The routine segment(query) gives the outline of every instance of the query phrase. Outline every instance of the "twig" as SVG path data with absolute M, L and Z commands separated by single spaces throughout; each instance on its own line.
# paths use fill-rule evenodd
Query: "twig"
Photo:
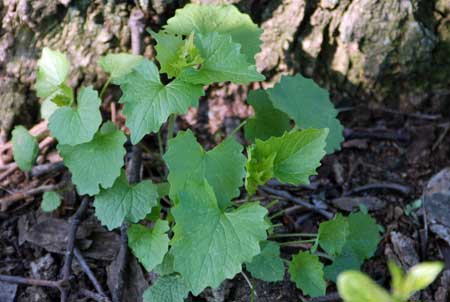
M 109 298 L 100 294 L 90 291 L 86 289 L 80 289 L 79 292 L 82 295 L 98 302 L 111 302 Z
M 337 301 L 341 301 L 341 299 L 338 293 L 332 293 L 325 296 L 313 298 L 304 301 L 311 302 L 322 302 Z
M 2 211 L 6 210 L 10 203 L 11 203 L 25 199 L 48 191 L 59 190 L 63 188 L 66 184 L 65 182 L 61 182 L 57 184 L 48 185 L 44 185 L 36 188 L 33 188 L 27 191 L 19 192 L 15 193 L 12 195 L 7 196 L 0 199 L 0 211 Z
M 71 276 L 71 268 L 73 257 L 73 251 L 75 246 L 76 234 L 81 220 L 88 206 L 90 199 L 89 197 L 84 197 L 79 208 L 75 213 L 70 219 L 70 226 L 65 254 L 64 265 L 62 271 L 62 281 L 68 284 Z M 61 302 L 67 301 L 68 298 L 69 290 L 65 289 L 65 290 L 61 292 Z
M 436 151 L 435 150 L 442 142 L 449 131 L 450 129 L 450 123 L 446 123 L 441 126 L 444 128 L 443 132 L 442 132 L 436 141 L 433 145 L 432 147 L 432 151 Z
M 37 165 L 33 167 L 30 173 L 31 177 L 39 177 L 43 175 L 47 174 L 51 172 L 63 170 L 65 166 L 63 161 L 59 161 L 57 162 L 47 163 L 45 164 Z
M 100 284 L 84 258 L 78 248 L 75 247 L 73 251 L 75 257 L 83 270 L 95 288 L 98 293 L 104 297 L 107 297 L 101 285 Z
M 52 281 L 36 279 L 33 279 L 15 276 L 1 275 L 0 276 L 0 281 L 10 283 L 21 284 L 35 286 L 39 286 L 55 288 L 59 289 L 61 291 L 62 287 L 62 283 L 61 280 L 57 281 Z
M 253 297 L 253 295 L 257 297 L 258 295 L 253 285 L 247 275 L 242 271 L 241 270 L 241 274 L 249 286 L 252 294 Z
M 376 190 L 387 189 L 399 192 L 400 193 L 407 196 L 411 193 L 411 188 L 407 186 L 395 183 L 376 183 L 374 184 L 370 184 L 357 187 L 352 189 L 344 194 L 344 196 L 348 196 L 353 194 L 362 192 L 370 190 Z
M 293 196 L 289 193 L 288 192 L 279 190 L 265 186 L 262 187 L 262 191 L 263 190 L 269 193 L 282 198 L 289 201 L 296 203 L 304 207 L 309 209 L 322 215 L 328 219 L 331 219 L 334 215 L 330 212 L 323 209 L 321 209 L 307 202 Z
M 363 138 L 368 138 L 384 140 L 390 140 L 408 142 L 410 139 L 410 135 L 403 129 L 398 130 L 382 129 L 374 128 L 360 129 L 356 129 L 344 128 L 344 136 L 346 139 Z

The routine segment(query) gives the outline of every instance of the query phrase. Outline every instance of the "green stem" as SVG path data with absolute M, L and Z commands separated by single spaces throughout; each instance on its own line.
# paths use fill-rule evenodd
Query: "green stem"
M 176 120 L 176 116 L 175 114 L 171 114 L 169 118 L 167 131 L 166 146 L 167 149 L 167 142 L 173 137 L 174 133 L 174 128 Z
M 273 228 L 280 227 L 284 225 L 281 223 L 277 223 L 279 224 L 274 224 L 270 227 Z
M 270 209 L 271 208 L 280 202 L 279 201 L 279 200 L 276 199 L 272 201 L 265 206 L 266 209 Z
M 300 244 L 309 243 L 313 243 L 317 240 L 315 239 L 309 239 L 307 240 L 299 240 L 284 242 L 280 243 L 280 246 L 288 246 Z
M 274 234 L 269 237 L 272 238 L 278 238 L 295 237 L 312 237 L 316 238 L 317 236 L 317 234 L 309 233 L 287 233 L 285 234 Z
M 236 134 L 247 122 L 247 120 L 245 120 L 241 122 L 228 136 L 229 137 L 236 135 Z
M 317 252 L 317 250 L 314 254 L 320 257 L 328 259 L 332 261 L 334 261 L 334 258 L 327 254 L 322 252 Z
M 109 85 L 112 79 L 113 78 L 109 77 L 103 86 L 101 90 L 100 94 L 99 96 L 101 100 L 103 96 L 106 90 L 106 89 Z
M 161 131 L 158 131 L 157 135 L 159 151 L 161 159 L 161 160 L 163 159 L 164 151 L 163 142 L 161 134 Z

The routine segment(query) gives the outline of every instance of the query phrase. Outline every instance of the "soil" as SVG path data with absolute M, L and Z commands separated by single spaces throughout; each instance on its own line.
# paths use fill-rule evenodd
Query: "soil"
M 375 256 L 364 264 L 362 269 L 383 285 L 389 287 L 389 277 L 386 266 L 387 259 L 394 258 L 406 268 L 419 261 L 437 259 L 449 259 L 449 246 L 427 230 L 424 220 L 424 213 L 421 207 L 411 212 L 404 210 L 413 202 L 421 197 L 425 185 L 432 176 L 450 164 L 450 138 L 448 118 L 437 115 L 405 114 L 383 110 L 369 109 L 364 106 L 342 108 L 339 116 L 346 128 L 346 140 L 343 144 L 342 150 L 325 158 L 317 176 L 313 177 L 309 186 L 281 186 L 271 182 L 272 187 L 310 201 L 334 213 L 339 212 L 346 214 L 363 202 L 384 230 L 383 237 Z M 51 214 L 42 213 L 39 208 L 41 195 L 12 203 L 5 212 L 0 212 L 0 274 L 12 275 L 55 280 L 61 272 L 68 219 L 78 207 L 77 197 L 68 192 L 61 209 Z M 104 289 L 108 292 L 108 267 L 117 254 L 119 235 L 103 229 L 95 218 L 91 207 L 77 234 L 77 245 Z M 271 284 L 252 279 L 257 296 L 254 300 L 263 302 L 276 301 L 294 302 L 306 299 L 285 274 L 285 281 Z M 17 171 L 4 180 L 0 189 L 0 198 L 31 187 L 55 183 L 68 176 L 66 170 L 58 170 L 35 178 Z M 242 275 L 237 275 L 233 280 L 227 281 L 219 290 L 207 291 L 194 301 L 218 301 L 239 302 L 250 301 L 250 288 Z M 59 292 L 54 289 L 23 286 L 13 287 L 0 282 L 0 301 L 59 301 Z M 324 217 L 300 207 L 279 218 L 275 223 L 283 224 L 276 232 L 314 232 Z M 144 152 L 145 177 L 160 180 L 161 170 L 155 137 L 148 137 L 145 142 L 150 152 Z M 450 301 L 448 296 L 448 274 L 444 274 L 442 279 L 414 299 L 441 302 Z M 91 301 L 76 296 L 78 288 L 95 290 L 75 260 L 73 266 L 74 275 L 71 301 Z M 212 135 L 205 131 L 205 126 L 196 124 L 195 131 L 202 136 L 201 141 L 214 144 L 218 137 L 225 136 L 220 131 Z M 275 211 L 294 206 L 291 202 L 283 200 L 270 210 Z M 327 299 L 310 301 L 338 301 L 333 295 L 337 290 L 329 285 Z M 283 256 L 287 259 L 300 250 L 297 248 L 282 249 Z M 263 203 L 273 200 L 271 196 L 261 190 L 259 194 Z M 49 160 L 55 157 L 50 147 L 45 160 Z M 145 278 L 150 284 L 154 279 L 153 274 L 145 274 Z M 187 123 L 180 119 L 177 124 L 180 129 L 186 127 Z M 139 301 L 131 292 L 126 301 Z M 133 264 L 133 271 L 140 270 L 138 266 Z M 372 188 L 362 187 L 372 183 Z

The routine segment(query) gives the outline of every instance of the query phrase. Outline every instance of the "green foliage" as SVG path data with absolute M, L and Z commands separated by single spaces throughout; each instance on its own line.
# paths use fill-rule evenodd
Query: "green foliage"
M 176 223 L 174 230 L 171 253 L 174 257 L 174 269 L 184 277 L 190 289 L 194 295 L 198 295 L 204 288 L 209 286 L 216 288 L 225 278 L 231 278 L 240 271 L 243 263 L 249 261 L 260 252 L 259 242 L 266 239 L 266 231 L 269 227 L 264 218 L 267 213 L 265 208 L 256 203 L 249 203 L 229 212 L 224 212 L 220 208 L 212 188 L 204 181 L 203 183 L 189 182 L 186 190 L 179 193 L 178 202 L 172 211 Z
M 180 78 L 190 83 L 207 85 L 213 83 L 230 81 L 235 83 L 246 84 L 253 81 L 261 81 L 266 78 L 256 71 L 256 66 L 248 63 L 245 55 L 240 53 L 240 45 L 233 42 L 230 35 L 214 32 L 205 34 L 198 34 L 194 41 L 196 47 L 200 55 L 204 60 L 198 69 L 192 67 L 183 69 Z
M 164 29 L 170 32 L 181 35 L 188 35 L 193 32 L 204 34 L 212 33 L 227 34 L 231 35 L 233 42 L 242 46 L 242 52 L 250 63 L 254 64 L 255 60 L 254 57 L 260 50 L 261 41 L 260 37 L 262 30 L 252 21 L 248 15 L 242 13 L 235 7 L 231 5 L 205 5 L 187 4 L 184 8 L 177 10 L 175 16 L 169 19 Z
M 180 302 L 191 292 L 196 296 L 206 287 L 216 287 L 224 280 L 241 272 L 243 263 L 253 276 L 269 282 L 283 280 L 285 269 L 278 242 L 266 241 L 268 232 L 275 235 L 265 208 L 256 203 L 232 200 L 241 196 L 251 197 L 259 186 L 274 177 L 283 183 L 307 184 L 325 154 L 339 148 L 342 137 L 342 127 L 336 117 L 337 113 L 328 98 L 328 93 L 312 82 L 301 77 L 285 77 L 273 89 L 251 91 L 247 102 L 255 108 L 255 114 L 245 126 L 245 135 L 252 144 L 248 146 L 246 159 L 243 145 L 230 136 L 210 150 L 204 150 L 191 130 L 181 131 L 173 138 L 173 123 L 178 115 L 197 105 L 206 85 L 225 82 L 244 84 L 264 80 L 264 76 L 256 71 L 255 56 L 259 50 L 261 31 L 250 18 L 231 5 L 200 5 L 190 4 L 177 11 L 160 33 L 149 31 L 156 41 L 156 63 L 143 57 L 122 53 L 103 56 L 97 62 L 109 76 L 99 95 L 92 87 L 81 88 L 76 98 L 67 84 L 70 66 L 65 54 L 45 48 L 40 60 L 36 86 L 38 96 L 43 99 L 42 116 L 48 120 L 51 133 L 59 142 L 57 148 L 70 172 L 79 194 L 95 196 L 94 206 L 97 218 L 111 231 L 124 223 L 131 223 L 128 229 L 129 247 L 145 268 L 159 275 L 157 281 L 144 294 L 145 301 Z M 301 252 L 293 258 L 289 268 L 292 280 L 308 295 L 317 296 L 325 293 L 324 268 L 314 251 L 319 247 L 335 261 L 325 269 L 326 275 L 334 275 L 349 267 L 357 267 L 373 253 L 379 240 L 378 228 L 368 215 L 359 213 L 344 217 L 338 214 L 335 219 L 321 224 L 316 244 L 310 252 Z M 120 100 L 132 144 L 137 144 L 148 134 L 157 133 L 158 138 L 167 137 L 166 145 L 160 138 L 158 147 L 168 171 L 167 178 L 163 172 L 159 183 L 153 184 L 149 179 L 130 185 L 123 170 L 126 136 L 111 123 L 103 120 L 100 109 L 102 95 L 110 83 L 119 85 L 122 92 Z M 14 157 L 21 168 L 30 170 L 37 154 L 37 142 L 24 128 L 18 127 L 13 134 Z M 60 200 L 56 192 L 44 194 L 42 205 L 43 210 L 55 209 Z M 417 288 L 419 283 L 411 280 L 412 288 Z M 157 159 L 158 166 L 151 170 L 151 174 L 161 168 Z M 170 117 L 168 127 L 161 127 Z
M 322 249 L 330 255 L 334 256 L 340 254 L 346 242 L 346 240 L 349 234 L 349 222 L 341 214 L 337 214 L 334 219 L 320 224 L 318 238 L 318 242 Z
M 94 135 L 97 131 L 102 121 L 101 113 L 99 109 L 101 102 L 96 91 L 91 87 L 81 89 L 78 96 L 77 105 L 73 107 L 65 106 L 61 107 L 54 112 L 49 119 L 49 128 L 53 136 L 57 139 L 60 144 L 65 144 L 73 146 L 91 141 Z
M 283 135 L 283 133 L 291 129 L 290 118 L 284 113 L 274 108 L 272 103 L 266 91 L 260 89 L 258 90 L 250 91 L 247 101 L 250 105 L 252 105 L 255 111 L 255 116 L 247 120 L 244 130 L 245 130 L 245 137 L 249 140 L 253 142 L 257 139 L 266 140 L 273 136 L 275 137 Z
M 346 271 L 339 275 L 337 283 L 340 296 L 344 299 L 344 302 L 359 302 L 363 301 L 370 302 L 406 302 L 414 293 L 423 289 L 430 285 L 437 277 L 444 267 L 443 263 L 437 262 L 427 262 L 416 265 L 405 275 L 399 267 L 394 263 L 390 261 L 389 266 L 392 276 L 392 294 L 389 293 L 365 274 L 358 271 Z
M 169 245 L 169 239 L 167 233 L 169 230 L 168 222 L 164 220 L 157 220 L 151 230 L 143 225 L 133 224 L 128 230 L 128 243 L 134 254 L 137 258 L 149 272 L 159 264 L 163 263 L 164 255 L 167 253 Z
M 70 66 L 66 55 L 58 51 L 54 51 L 46 47 L 43 50 L 42 55 L 38 62 L 38 70 L 35 88 L 38 96 L 48 101 L 52 101 L 56 104 L 61 105 L 70 105 L 73 99 L 73 91 L 66 83 Z
M 14 159 L 18 166 L 22 171 L 30 171 L 35 162 L 39 152 L 39 147 L 37 141 L 35 137 L 31 135 L 25 127 L 18 125 L 20 126 L 16 126 L 12 132 L 12 141 L 13 155 Z
M 43 197 L 41 205 L 41 209 L 45 212 L 51 212 L 57 209 L 61 204 L 61 196 L 56 192 L 51 191 L 49 192 L 44 192 Z
M 326 283 L 323 277 L 323 264 L 319 260 L 318 256 L 310 254 L 309 252 L 301 252 L 294 256 L 289 266 L 288 270 L 291 276 L 291 280 L 296 283 L 296 286 L 301 289 L 304 293 L 313 297 L 323 296 L 326 292 Z
M 115 80 L 126 75 L 132 71 L 132 69 L 141 63 L 144 58 L 142 56 L 129 54 L 125 53 L 120 53 L 118 54 L 109 54 L 100 58 L 98 61 L 98 63 L 105 72 L 109 73 L 112 80 Z
M 134 68 L 132 72 L 117 80 L 116 83 L 120 85 L 123 93 L 120 102 L 125 104 L 123 112 L 127 118 L 126 125 L 131 129 L 131 140 L 133 144 L 137 143 L 147 134 L 153 132 L 157 132 L 171 114 L 185 114 L 190 106 L 197 106 L 199 97 L 204 94 L 202 86 L 191 84 L 181 80 L 176 79 L 166 85 L 162 84 L 158 70 L 155 64 L 145 59 L 141 63 Z
M 210 151 L 205 152 L 202 147 L 196 140 L 192 132 L 190 130 L 183 132 L 179 132 L 177 136 L 169 141 L 168 150 L 164 156 L 164 159 L 169 169 L 168 179 L 170 184 L 170 194 L 173 199 L 179 192 L 184 190 L 187 182 L 192 181 L 202 182 L 205 179 L 213 188 L 220 207 L 223 208 L 229 205 L 231 199 L 239 195 L 239 187 L 242 186 L 245 173 L 245 158 L 242 153 L 242 146 L 235 139 L 231 138 L 227 139 Z
M 123 159 L 126 152 L 123 146 L 126 140 L 125 136 L 121 131 L 117 130 L 113 123 L 107 121 L 94 136 L 93 140 L 89 142 L 74 146 L 66 145 L 58 145 L 57 148 L 63 158 L 65 164 L 69 169 L 72 174 L 72 181 L 77 186 L 77 190 L 80 195 L 86 194 L 93 195 L 100 193 L 100 186 L 104 188 L 110 188 L 119 175 L 123 164 Z
M 287 114 L 293 119 L 298 127 L 303 129 L 310 128 L 328 128 L 330 131 L 328 136 L 326 149 L 327 153 L 332 153 L 336 150 L 340 150 L 340 145 L 343 140 L 343 127 L 337 118 L 337 112 L 333 105 L 330 101 L 328 92 L 324 89 L 320 88 L 313 80 L 304 78 L 300 75 L 293 76 L 284 76 L 281 80 L 274 88 L 267 90 L 274 107 Z
M 348 235 L 342 248 L 342 252 L 336 255 L 336 257 L 333 263 L 325 268 L 325 274 L 328 280 L 336 280 L 338 274 L 345 270 L 358 269 L 363 262 L 363 261 L 372 257 L 376 250 L 378 244 L 381 238 L 379 227 L 371 216 L 361 212 L 350 214 L 347 219 L 348 223 Z
M 271 241 L 266 241 L 261 243 L 261 253 L 253 258 L 251 262 L 245 264 L 247 269 L 255 279 L 256 278 L 260 279 L 264 281 L 271 282 L 279 281 L 283 280 L 285 269 L 282 259 L 280 257 L 280 247 L 278 243 Z
M 120 226 L 124 221 L 124 220 L 135 223 L 142 219 L 151 212 L 152 207 L 156 206 L 158 202 L 158 198 L 157 187 L 149 180 L 143 181 L 135 185 L 131 185 L 129 184 L 124 172 L 122 172 L 120 177 L 116 179 L 116 180 L 111 188 L 102 190 L 95 198 L 94 206 L 96 215 L 102 223 L 104 225 L 105 225 L 111 230 Z
M 274 177 L 283 183 L 300 184 L 309 184 L 309 177 L 316 174 L 316 168 L 320 166 L 320 161 L 324 155 L 325 140 L 328 133 L 328 129 L 305 129 L 307 130 L 286 132 L 282 137 L 272 137 L 265 141 L 257 139 L 255 144 L 249 148 L 248 153 L 247 172 L 245 185 L 249 194 L 255 194 L 258 185 L 263 185 L 269 180 Z
M 183 302 L 187 296 L 189 292 L 189 288 L 185 282 L 179 274 L 171 274 L 173 275 L 162 276 L 158 278 L 155 284 L 145 291 L 144 296 L 144 302 Z

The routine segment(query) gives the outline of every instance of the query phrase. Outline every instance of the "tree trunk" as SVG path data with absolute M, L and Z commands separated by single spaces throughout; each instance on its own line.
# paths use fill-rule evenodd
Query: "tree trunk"
M 312 77 L 321 85 L 330 89 L 336 99 L 349 99 L 356 103 L 373 101 L 405 110 L 432 108 L 439 111 L 450 100 L 450 0 L 237 0 L 233 1 L 205 0 L 194 0 L 203 3 L 231 2 L 250 15 L 264 29 L 262 50 L 257 59 L 258 68 L 266 73 L 274 81 L 283 73 L 299 71 L 306 76 Z M 35 80 L 36 61 L 43 47 L 47 46 L 67 52 L 72 64 L 70 83 L 75 87 L 91 84 L 98 88 L 105 81 L 105 76 L 96 64 L 97 58 L 109 52 L 129 51 L 130 45 L 130 34 L 127 25 L 129 14 L 135 5 L 132 1 L 104 0 L 89 1 L 83 0 L 3 0 L 0 4 L 0 16 L 2 20 L 0 31 L 0 127 L 7 130 L 15 123 L 31 123 L 37 116 L 37 99 L 32 88 Z M 173 14 L 175 9 L 183 6 L 186 1 L 139 0 L 142 9 L 146 12 L 147 26 L 157 30 Z M 151 40 L 148 35 L 144 40 L 145 54 L 149 57 L 153 56 Z

